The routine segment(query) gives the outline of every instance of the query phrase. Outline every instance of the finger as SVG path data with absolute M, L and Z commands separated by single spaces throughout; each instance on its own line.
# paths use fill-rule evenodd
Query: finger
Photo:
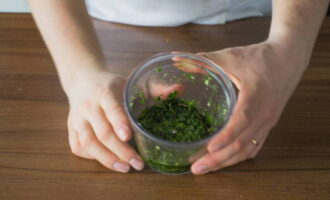
M 270 129 L 267 130 L 266 129 L 263 135 L 262 134 L 259 140 L 261 141 L 257 141 L 258 143 L 257 147 L 252 151 L 249 157 L 249 159 L 254 159 L 258 153 L 261 149 L 265 142 L 269 134 Z
M 255 139 L 259 142 L 257 144 L 253 143 L 251 139 L 247 141 L 247 145 L 244 151 L 239 152 L 231 157 L 228 158 L 222 161 L 219 161 L 218 165 L 217 165 L 210 170 L 212 171 L 216 171 L 223 168 L 234 165 L 240 162 L 250 159 L 254 158 L 257 153 L 261 148 L 264 140 L 266 138 L 262 138 L 258 137 L 260 139 Z
M 206 69 L 211 69 L 211 68 L 208 64 L 198 60 L 194 59 L 187 58 L 183 57 L 176 56 L 172 57 L 172 61 L 177 62 L 175 63 L 180 63 L 184 65 L 187 64 L 188 69 L 190 67 L 194 69 L 196 66 L 199 69 L 201 69 L 201 67 L 208 68 Z M 197 54 L 199 53 L 195 54 L 201 57 L 202 54 Z
M 257 113 L 258 111 L 252 98 L 247 94 L 245 90 L 241 90 L 239 94 L 237 105 L 235 107 L 232 115 L 228 122 L 222 131 L 213 137 L 209 143 L 207 149 L 212 153 L 226 147 L 226 146 L 230 144 L 237 138 L 245 131 L 250 127 L 254 126 L 253 114 Z
M 227 147 L 220 150 L 214 153 L 212 157 L 210 158 L 206 158 L 206 160 L 201 159 L 199 165 L 206 165 L 210 171 L 215 171 L 222 168 L 233 165 L 242 161 L 249 159 L 254 158 L 257 153 L 261 148 L 264 142 L 268 135 L 269 127 L 266 125 L 262 127 L 255 134 L 254 130 L 249 130 L 247 134 L 242 134 L 235 142 L 228 146 L 228 147 L 232 146 L 237 149 L 236 153 L 234 152 L 227 154 Z M 251 140 L 258 141 L 255 143 Z M 196 167 L 197 170 L 201 167 Z M 207 159 L 211 159 L 212 160 L 207 160 Z
M 85 149 L 88 153 L 90 155 L 100 162 L 102 165 L 108 168 L 115 170 L 115 171 L 127 173 L 130 169 L 129 165 L 119 159 L 115 154 L 108 150 L 99 142 L 97 140 L 90 125 L 87 121 L 85 121 L 81 123 L 77 129 L 77 132 L 79 137 L 79 141 L 83 149 Z
M 156 83 L 151 83 L 150 86 L 150 94 L 154 97 L 158 97 L 158 96 L 162 99 L 166 99 L 169 95 L 175 91 L 177 92 L 179 96 L 183 94 L 184 88 L 185 87 L 181 84 L 177 84 L 171 85 Z
M 129 125 L 129 121 L 121 104 L 113 97 L 109 95 L 102 98 L 100 104 L 105 113 L 106 117 L 111 124 L 112 127 L 115 132 L 120 139 L 125 142 L 131 139 L 132 133 L 131 129 Z
M 227 74 L 227 75 L 235 85 L 238 89 L 240 89 L 241 83 L 241 79 L 235 74 L 233 69 L 237 66 L 232 64 L 237 62 L 232 62 L 232 60 L 235 60 L 236 61 L 231 54 L 230 54 L 227 52 L 231 50 L 229 49 L 224 49 L 224 50 L 213 52 L 203 53 L 205 52 L 197 53 L 197 55 L 198 55 L 208 59 L 212 61 L 222 68 L 221 69 Z M 214 70 L 212 69 L 208 69 L 211 70 L 215 73 L 218 73 Z
M 222 163 L 231 158 L 241 153 L 244 155 L 244 153 L 249 152 L 252 150 L 253 144 L 249 145 L 248 145 L 246 141 L 237 141 L 233 143 L 222 149 L 218 151 L 213 153 L 209 153 L 204 156 L 193 164 L 191 168 L 193 173 L 196 174 L 204 174 L 212 170 L 217 167 L 220 163 Z
M 212 67 L 210 67 L 207 63 L 199 61 L 200 60 L 191 59 L 182 57 L 174 56 L 171 60 L 175 62 L 174 66 L 183 71 L 190 73 L 196 73 L 205 74 L 207 73 L 203 68 L 207 69 L 213 72 L 214 73 L 218 73 L 218 71 Z M 208 53 L 202 52 L 196 54 L 197 56 L 207 58 L 205 59 L 212 61 L 213 63 L 213 60 L 208 57 Z M 221 64 L 220 66 L 218 62 L 218 64 L 221 68 L 222 66 Z
M 232 63 L 233 58 L 233 54 L 229 53 L 232 50 L 230 48 L 226 49 L 225 49 L 218 51 L 203 53 L 205 52 L 197 53 L 197 55 L 198 55 L 213 61 L 214 62 L 222 68 L 229 68 L 234 66 L 230 65 L 230 63 Z
M 69 135 L 69 142 L 72 153 L 80 157 L 82 157 L 88 159 L 93 159 L 93 157 L 91 156 L 81 147 L 78 136 L 75 130 L 74 130 L 70 128 L 69 132 L 68 137 Z
M 213 171 L 224 167 L 229 166 L 230 163 L 235 164 L 244 160 L 251 158 L 252 152 L 256 149 L 261 149 L 259 142 L 263 142 L 267 136 L 267 131 L 269 131 L 268 126 L 264 125 L 257 131 L 254 129 L 248 129 L 242 134 L 232 143 L 228 145 L 224 148 L 220 150 L 213 153 L 208 154 L 201 158 L 193 164 L 192 170 L 196 173 L 200 173 L 201 166 L 206 166 L 209 171 Z M 251 141 L 254 140 L 259 143 L 255 144 Z
M 249 144 L 250 148 L 247 148 L 246 152 L 241 152 L 228 159 L 221 163 L 213 169 L 212 170 L 212 171 L 216 171 L 221 169 L 227 167 L 231 166 L 243 161 L 250 159 L 254 159 L 257 154 L 260 150 L 263 145 L 268 134 L 264 134 L 264 136 L 258 140 L 258 142 L 257 146 L 253 143 Z
M 202 68 L 203 66 L 198 64 L 192 60 L 190 59 L 178 57 L 174 57 L 173 56 L 172 61 L 176 62 L 172 65 L 174 66 L 178 69 L 185 72 L 189 73 L 202 74 L 206 74 L 206 73 Z
M 238 153 L 230 158 L 218 164 L 218 165 L 211 169 L 211 171 L 216 171 L 221 169 L 227 167 L 231 166 L 246 160 L 249 159 L 249 155 L 253 153 L 251 152 L 256 148 L 250 148 L 246 150 L 246 151 Z M 251 146 L 253 146 L 253 144 L 248 145 Z
M 106 117 L 100 107 L 99 107 L 95 109 L 94 109 L 92 114 L 88 117 L 89 122 L 90 122 L 98 140 L 106 147 L 115 154 L 122 160 L 128 163 L 137 170 L 142 170 L 144 166 L 142 159 L 140 157 L 133 149 L 130 145 L 126 143 L 121 141 L 114 132 Z

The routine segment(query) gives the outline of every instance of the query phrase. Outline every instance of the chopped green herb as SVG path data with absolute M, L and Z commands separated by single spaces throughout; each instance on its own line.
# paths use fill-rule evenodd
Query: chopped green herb
M 217 85 L 213 84 L 210 84 L 209 87 L 213 89 L 215 91 L 217 91 L 218 88 Z
M 209 86 L 210 82 L 211 82 L 212 78 L 211 76 L 206 76 L 204 79 L 204 84 L 207 86 Z
M 170 93 L 168 97 L 170 99 L 176 98 L 176 97 L 178 93 L 179 92 L 175 91 L 171 93 Z
M 191 164 L 182 165 L 182 164 L 178 162 L 171 165 L 166 162 L 157 162 L 157 161 L 153 159 L 150 159 L 145 161 L 149 167 L 150 166 L 152 168 L 162 172 L 171 173 L 183 173 L 189 171 Z M 166 159 L 168 158 L 164 158 L 162 159 Z
M 186 78 L 189 80 L 195 80 L 195 76 L 191 74 L 187 73 L 186 75 L 185 73 Z
M 143 104 L 145 103 L 145 96 L 143 91 L 141 91 L 140 93 L 139 91 L 140 103 Z
M 163 70 L 159 64 L 156 69 L 157 72 L 162 72 Z
M 157 102 L 161 100 L 160 96 L 158 96 L 154 98 L 154 102 L 155 101 Z
M 207 116 L 201 113 L 196 107 L 196 102 L 177 98 L 177 90 L 169 95 L 167 99 L 158 101 L 153 105 L 146 108 L 141 114 L 138 119 L 138 120 L 142 127 L 152 134 L 160 138 L 174 142 L 191 142 L 202 139 L 210 135 L 210 123 Z

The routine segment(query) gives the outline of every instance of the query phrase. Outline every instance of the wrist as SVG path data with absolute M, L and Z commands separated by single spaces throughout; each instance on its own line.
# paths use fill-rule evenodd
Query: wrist
M 102 74 L 109 73 L 105 66 L 96 65 L 92 66 L 90 66 L 80 65 L 79 68 L 68 68 L 64 70 L 59 70 L 59 75 L 60 79 L 63 89 L 67 95 L 73 91 L 78 87 L 83 87 L 88 83 L 92 83 L 96 81 Z
M 313 48 L 313 44 L 315 43 L 307 40 L 302 37 L 297 33 L 289 32 L 291 33 L 278 31 L 276 32 L 272 32 L 270 33 L 268 38 L 265 42 L 269 44 L 275 49 L 277 54 L 286 61 L 288 65 L 291 65 L 302 70 L 304 70 L 307 68 L 311 55 Z

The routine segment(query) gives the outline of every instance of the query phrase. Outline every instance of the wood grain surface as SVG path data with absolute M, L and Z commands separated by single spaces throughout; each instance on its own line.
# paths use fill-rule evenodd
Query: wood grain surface
M 284 199 L 291 200 L 330 200 L 330 18 L 326 19 L 320 32 L 314 51 L 310 65 L 297 89 L 288 104 L 279 122 L 272 131 L 263 148 L 255 160 L 245 162 L 218 172 L 201 176 L 188 175 L 176 176 L 159 174 L 147 168 L 141 172 L 133 171 L 127 175 L 109 171 L 96 162 L 75 157 L 70 151 L 67 139 L 66 120 L 68 109 L 67 99 L 61 88 L 52 60 L 29 14 L 0 14 L 0 200 L 15 199 L 45 199 L 50 200 L 99 199 L 124 200 L 129 199 L 140 200 L 176 200 L 212 199 L 231 200 L 241 199 L 262 200 Z M 254 43 L 264 40 L 267 36 L 270 21 L 267 17 L 237 21 L 223 26 L 208 26 L 188 25 L 176 28 L 157 28 L 137 27 L 103 22 L 93 20 L 98 33 L 111 70 L 126 75 L 138 64 L 153 54 L 168 51 L 184 51 L 193 52 L 218 50 L 223 48 Z

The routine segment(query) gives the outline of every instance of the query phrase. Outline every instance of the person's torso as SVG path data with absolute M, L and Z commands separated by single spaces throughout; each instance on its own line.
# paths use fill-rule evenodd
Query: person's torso
M 248 17 L 268 15 L 271 13 L 271 0 L 163 0 L 154 1 L 156 0 L 86 0 L 87 5 L 90 15 L 103 20 L 121 23 L 144 26 L 179 26 L 187 23 L 206 24 L 222 24 L 226 22 Z

